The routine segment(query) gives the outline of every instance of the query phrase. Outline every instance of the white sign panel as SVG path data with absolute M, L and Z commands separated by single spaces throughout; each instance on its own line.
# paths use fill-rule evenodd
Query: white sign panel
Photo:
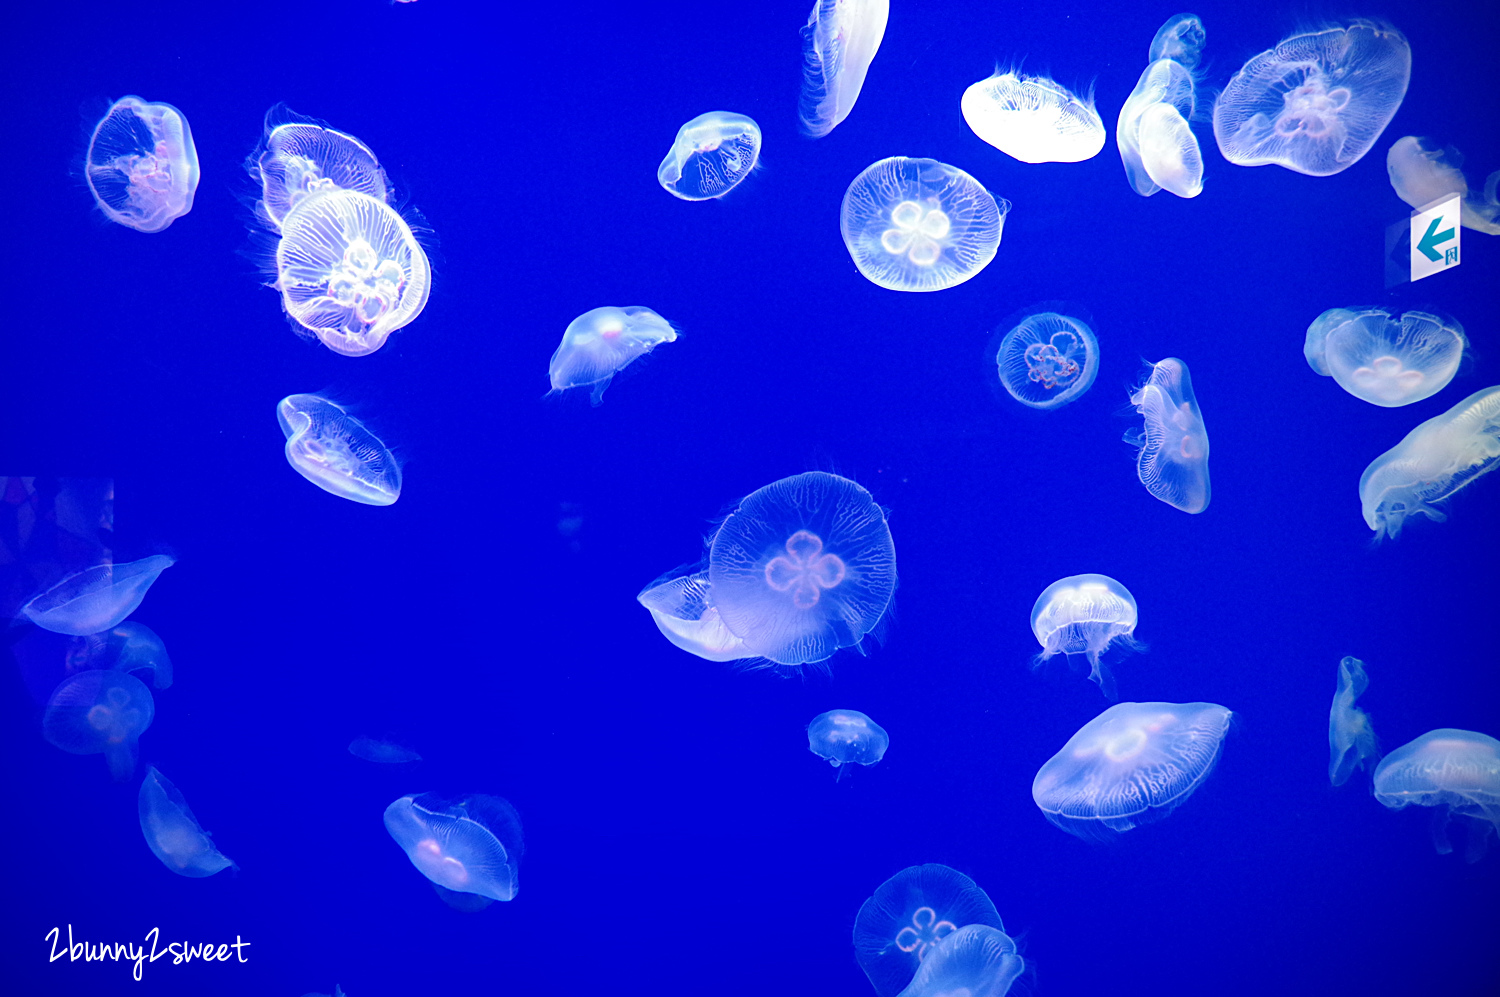
M 1460 263 L 1461 199 L 1457 193 L 1447 199 L 1412 215 L 1410 221 L 1410 280 L 1415 281 L 1451 268 Z

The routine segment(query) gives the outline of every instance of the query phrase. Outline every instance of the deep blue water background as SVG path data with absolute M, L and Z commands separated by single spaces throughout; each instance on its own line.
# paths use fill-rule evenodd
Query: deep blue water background
M 1416 424 L 1500 378 L 1499 240 L 1466 231 L 1457 270 L 1387 292 L 1381 270 L 1383 229 L 1408 209 L 1392 194 L 1384 151 L 1401 134 L 1431 135 L 1467 153 L 1471 181 L 1500 166 L 1494 12 L 1457 2 L 1196 6 L 1208 29 L 1208 85 L 1298 27 L 1351 15 L 1388 19 L 1415 52 L 1408 98 L 1374 150 L 1330 179 L 1228 165 L 1198 124 L 1207 166 L 1204 194 L 1137 197 L 1126 183 L 1113 142 L 1114 118 L 1174 8 L 1139 3 L 893 3 L 889 28 L 855 112 L 829 138 L 813 142 L 795 130 L 804 1 L 510 8 L 447 3 L 31 4 L 8 13 L 0 45 L 12 136 L 7 311 L 0 337 L 0 473 L 113 476 L 117 558 L 172 552 L 178 562 L 135 617 L 155 628 L 171 649 L 177 684 L 159 694 L 141 759 L 177 784 L 240 871 L 192 881 L 172 875 L 144 847 L 136 816 L 136 783 L 115 785 L 98 757 L 72 757 L 39 735 L 47 636 L 14 626 L 0 752 L 6 758 L 6 914 L 0 928 L 0 990 L 23 994 L 871 994 L 849 944 L 862 900 L 901 867 L 943 861 L 971 875 L 993 899 L 1034 970 L 1025 982 L 1037 994 L 1500 993 L 1500 854 L 1468 864 L 1432 851 L 1424 815 L 1376 804 L 1363 775 L 1334 791 L 1327 782 L 1326 719 L 1339 657 L 1365 660 L 1372 687 L 1363 701 L 1387 749 L 1440 726 L 1500 733 L 1494 594 L 1500 480 L 1481 480 L 1453 503 L 1451 519 L 1375 548 L 1360 515 L 1357 478 Z M 854 477 L 890 509 L 902 584 L 884 643 L 830 661 L 832 677 L 742 673 L 683 654 L 664 642 L 634 596 L 671 565 L 695 560 L 712 521 L 770 480 L 816 468 Z M 278 100 L 361 137 L 437 235 L 432 301 L 382 352 L 359 360 L 297 338 L 260 282 L 245 225 L 253 192 L 241 164 Z M 1117 667 L 1122 699 L 1220 702 L 1239 714 L 1214 776 L 1170 820 L 1087 845 L 1042 818 L 1028 794 L 1034 771 L 1107 702 L 1067 669 L 1034 675 L 1031 602 L 1066 574 L 1102 571 L 1126 582 L 1138 600 L 1147 652 Z M 848 182 L 886 155 L 928 156 L 958 165 L 1013 204 L 997 259 L 970 283 L 937 294 L 892 294 L 853 269 L 836 227 Z M 1459 317 L 1475 362 L 1435 397 L 1406 408 L 1377 409 L 1309 371 L 1300 351 L 1306 324 L 1328 306 L 1433 306 Z M 505 796 L 521 811 L 528 842 L 515 901 L 473 915 L 449 910 L 390 841 L 380 813 L 396 796 L 426 790 Z M 127 92 L 185 111 L 202 161 L 194 211 L 163 235 L 106 224 L 78 175 L 87 132 L 109 102 Z M 1111 139 L 1098 158 L 1079 164 L 1021 165 L 978 140 L 962 122 L 958 97 L 968 84 L 1015 60 L 1068 86 L 1093 86 Z M 1147 496 L 1121 439 L 1138 421 L 1125 399 L 1145 360 L 1187 360 L 1212 441 L 1213 505 L 1190 517 Z M 289 392 L 322 391 L 350 404 L 407 462 L 400 502 L 387 510 L 343 503 L 286 466 L 273 405 Z M 1026 411 L 988 387 L 984 343 L 1007 316 L 1042 300 L 1075 302 L 1092 316 L 1104 359 L 1094 387 L 1056 412 Z M 600 407 L 542 400 L 546 362 L 573 316 L 602 304 L 645 304 L 680 325 L 680 341 L 615 383 Z M 764 130 L 763 168 L 723 203 L 680 203 L 657 187 L 654 172 L 678 125 L 721 107 L 755 117 Z M 163 937 L 252 942 L 245 965 L 48 964 L 45 940 L 59 926 L 96 942 Z M 817 712 L 857 707 L 891 733 L 888 756 L 836 783 L 802 729 Z M 359 762 L 345 750 L 353 736 L 392 734 L 426 757 L 410 772 Z

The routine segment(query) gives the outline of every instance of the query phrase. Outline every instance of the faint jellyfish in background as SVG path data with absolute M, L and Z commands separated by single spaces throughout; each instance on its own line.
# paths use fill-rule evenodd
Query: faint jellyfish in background
M 183 876 L 197 878 L 211 876 L 226 868 L 239 868 L 216 848 L 208 831 L 204 830 L 176 786 L 154 767 L 149 767 L 139 792 L 139 818 L 145 841 L 151 850 L 169 870 Z
M 840 223 L 844 241 L 859 272 L 878 286 L 900 291 L 937 291 L 963 283 L 985 268 L 995 256 L 1009 202 L 995 197 L 963 170 L 929 159 L 891 157 L 872 164 L 851 182 L 842 202 Z
M 365 356 L 383 347 L 390 334 L 414 321 L 424 308 L 431 289 L 431 263 L 405 220 L 382 200 L 352 190 L 330 189 L 309 197 L 283 218 L 275 254 L 276 288 L 281 294 L 283 307 L 292 320 L 335 352 L 348 356 Z
M 1500 384 L 1474 393 L 1441 414 L 1423 422 L 1407 434 L 1401 442 L 1372 461 L 1360 478 L 1359 491 L 1364 519 L 1378 538 L 1399 536 L 1406 519 L 1420 514 L 1440 523 L 1448 517 L 1438 505 L 1500 464 Z
M 776 481 L 747 496 L 713 533 L 708 556 L 708 580 L 712 602 L 728 632 L 739 638 L 748 652 L 779 665 L 794 666 L 822 661 L 841 648 L 855 646 L 878 624 L 890 605 L 897 581 L 894 545 L 882 510 L 865 489 L 848 479 L 823 472 L 809 472 Z
M 1196 197 L 1202 190 L 1203 165 L 1199 144 L 1188 123 L 1196 111 L 1195 83 L 1188 69 L 1171 59 L 1161 59 L 1152 63 L 1145 69 L 1118 115 L 1116 133 L 1117 145 L 1127 176 L 1137 193 L 1148 197 L 1163 189 L 1183 198 Z
M 967 124 L 981 140 L 1024 163 L 1077 162 L 1095 157 L 1105 144 L 1105 130 L 1091 97 L 1081 98 L 1048 78 L 1006 72 L 968 86 L 961 99 L 961 111 Z
M 1083 839 L 1103 840 L 1141 825 L 1165 818 L 1199 788 L 1215 766 L 1232 714 L 1217 703 L 1117 703 L 1086 724 L 1037 772 L 1032 789 L 1034 801 L 1050 822 Z
M 707 660 L 721 662 L 756 657 L 755 653 L 747 649 L 742 641 L 725 627 L 716 608 L 709 604 L 708 572 L 684 567 L 669 573 L 651 584 L 638 595 L 638 600 L 651 614 L 659 630 L 673 645 Z
M 1408 86 L 1412 56 L 1406 39 L 1394 29 L 1358 20 L 1348 26 L 1294 35 L 1248 61 L 1232 78 L 1215 103 L 1213 118 L 1215 135 L 1222 155 L 1229 161 L 1242 166 L 1277 165 L 1311 176 L 1329 176 L 1350 167 L 1368 152 L 1399 108 Z
M 1482 192 L 1471 192 L 1461 167 L 1464 158 L 1455 148 L 1439 148 L 1431 139 L 1406 136 L 1394 142 L 1387 155 L 1387 169 L 1394 190 L 1401 199 L 1416 210 L 1455 194 L 1461 196 L 1461 225 L 1484 234 L 1500 235 L 1500 169 L 1490 174 Z
M 1211 498 L 1208 465 L 1209 443 L 1201 412 L 1198 407 L 1187 365 L 1179 359 L 1169 357 L 1153 365 L 1146 383 L 1131 394 L 1130 401 L 1144 417 L 1144 431 L 1127 433 L 1124 440 L 1139 448 L 1137 467 L 1139 479 L 1152 496 L 1185 512 L 1197 514 L 1205 511 Z
M 1018 401 L 1032 408 L 1045 409 L 1058 408 L 1076 399 L 1088 390 L 1097 375 L 1099 360 L 1097 340 L 1088 325 L 1080 319 L 1048 311 L 1028 316 L 1004 335 L 995 354 L 999 380 L 1009 394 Z
M 127 96 L 114 103 L 95 128 L 88 147 L 85 175 L 97 204 L 110 220 L 148 234 L 162 231 L 191 210 L 199 177 L 199 162 L 187 119 L 171 104 L 149 102 L 135 96 Z
M 338 984 L 336 984 L 332 995 L 323 994 L 317 992 L 313 992 L 303 995 L 303 997 L 348 997 Z M 395 0 L 395 2 L 414 2 L 414 0 Z
M 1466 859 L 1473 863 L 1486 853 L 1491 835 L 1500 830 L 1500 741 L 1481 733 L 1456 729 L 1436 729 L 1388 753 L 1374 771 L 1374 790 L 1377 801 L 1396 811 L 1410 805 L 1434 807 L 1431 831 L 1436 852 L 1446 855 L 1453 850 L 1447 834 L 1447 825 L 1454 816 L 1467 819 L 1469 831 Z
M 815 717 L 807 728 L 809 750 L 837 769 L 841 779 L 845 764 L 876 765 L 883 757 L 889 744 L 889 737 L 886 731 L 865 714 L 854 710 L 832 710 Z
M 911 983 L 921 964 L 937 945 L 965 925 L 983 925 L 1003 932 L 1003 922 L 987 894 L 969 877 L 945 865 L 933 863 L 905 868 L 881 884 L 859 909 L 852 934 L 857 961 L 880 997 L 896 997 Z
M 159 636 L 146 625 L 136 622 L 124 622 L 108 631 L 74 638 L 68 650 L 67 663 L 70 672 L 92 669 L 112 669 L 123 672 L 149 671 L 153 685 L 158 690 L 170 687 L 173 680 L 172 662 Z
M 948 934 L 929 950 L 908 986 L 900 993 L 899 997 L 1003 997 L 1026 968 L 1024 959 L 1019 955 L 1013 940 L 1001 930 L 984 924 L 968 924 Z
M 678 198 L 694 201 L 720 198 L 740 184 L 757 165 L 762 141 L 759 126 L 749 117 L 725 111 L 700 114 L 680 128 L 668 153 L 658 169 L 658 179 L 663 188 Z
M 391 198 L 391 186 L 373 151 L 360 140 L 317 119 L 296 114 L 280 102 L 266 113 L 263 139 L 245 165 L 252 178 L 261 186 L 262 195 L 256 209 L 263 221 L 278 231 L 287 214 L 311 195 L 332 190 L 345 190 L 364 194 L 387 204 Z
M 1034 661 L 1034 668 L 1059 653 L 1067 655 L 1084 654 L 1090 665 L 1090 679 L 1096 682 L 1107 699 L 1117 698 L 1117 690 L 1113 675 L 1100 659 L 1108 647 L 1118 647 L 1141 652 L 1146 647 L 1132 638 L 1139 617 L 1136 601 L 1124 585 L 1111 577 L 1100 574 L 1081 574 L 1063 578 L 1049 585 L 1036 600 L 1031 613 L 1031 628 L 1043 651 Z
M 1378 745 L 1368 715 L 1353 704 L 1366 691 L 1369 681 L 1361 660 L 1347 656 L 1340 661 L 1337 687 L 1330 711 L 1329 728 L 1330 759 L 1329 778 L 1334 787 L 1343 785 L 1356 769 L 1364 767 L 1379 755 Z
M 1461 324 L 1446 316 L 1419 311 L 1397 314 L 1392 308 L 1374 307 L 1353 309 L 1334 308 L 1323 312 L 1308 328 L 1303 351 L 1314 372 L 1331 377 L 1351 395 L 1380 407 L 1399 407 L 1425 399 L 1444 388 L 1456 374 L 1468 343 Z
M 166 555 L 153 555 L 133 562 L 97 565 L 68 577 L 33 598 L 21 608 L 25 616 L 39 626 L 53 632 L 75 636 L 85 636 L 113 629 L 139 607 L 149 589 L 163 571 L 175 563 L 175 559 Z
M 330 494 L 366 505 L 389 506 L 399 499 L 402 481 L 401 470 L 389 449 L 357 419 L 339 405 L 321 396 L 310 394 L 296 394 L 285 397 L 277 406 L 278 421 L 286 438 L 285 452 L 289 464 L 302 476 Z
M 422 761 L 422 756 L 414 750 L 393 742 L 364 736 L 360 736 L 352 740 L 348 747 L 349 752 L 360 759 L 381 764 L 401 764 Z
M 591 403 L 598 406 L 614 375 L 661 344 L 675 342 L 679 334 L 673 325 L 651 310 L 640 306 L 611 307 L 607 306 L 590 310 L 575 318 L 565 330 L 560 344 L 549 362 L 549 375 L 553 393 L 579 387 L 592 387 Z
M 1201 53 L 1206 41 L 1206 33 L 1201 20 L 1196 14 L 1182 13 L 1169 18 L 1158 31 L 1150 44 L 1148 60 L 1154 62 L 1160 59 L 1171 59 L 1187 69 L 1193 69 L 1201 59 Z
M 62 750 L 76 754 L 103 754 L 115 781 L 127 780 L 134 771 L 139 737 L 150 725 L 154 716 L 154 700 L 149 689 L 132 675 L 110 669 L 84 671 L 63 680 L 52 693 L 42 717 L 42 731 L 46 740 Z
M 523 850 L 521 822 L 514 808 L 504 799 L 475 793 L 451 801 L 431 792 L 404 796 L 385 809 L 384 823 L 392 838 L 406 853 L 413 865 L 432 882 L 439 896 L 453 908 L 468 911 L 481 909 L 493 901 L 511 901 L 518 891 L 518 866 Z
M 819 138 L 827 134 L 847 117 L 860 94 L 868 69 L 880 46 L 888 20 L 889 0 L 815 0 L 808 22 L 802 29 L 804 68 L 799 110 L 802 130 L 808 137 Z

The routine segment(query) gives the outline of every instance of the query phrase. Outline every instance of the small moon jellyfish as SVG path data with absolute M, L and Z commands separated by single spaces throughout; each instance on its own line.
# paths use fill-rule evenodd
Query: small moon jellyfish
M 1394 29 L 1359 20 L 1348 26 L 1297 34 L 1249 60 L 1231 79 L 1214 105 L 1213 124 L 1219 148 L 1226 160 L 1241 166 L 1277 165 L 1311 176 L 1330 176 L 1350 167 L 1368 152 L 1399 108 L 1408 86 L 1412 54 L 1405 38 Z
M 381 348 L 392 333 L 412 322 L 423 311 L 430 292 L 431 270 L 428 258 L 405 220 L 384 201 L 357 191 L 329 188 L 303 200 L 281 220 L 282 235 L 275 252 L 276 279 L 273 286 L 281 293 L 283 306 L 292 320 L 335 352 L 348 356 L 365 356 Z
M 1078 162 L 1092 158 L 1102 150 L 1107 135 L 1091 98 L 1081 98 L 1046 77 L 1021 76 L 1009 71 L 969 85 L 961 99 L 961 111 L 967 124 L 980 139 L 1023 163 Z
M 591 404 L 599 405 L 615 374 L 659 345 L 676 341 L 679 332 L 673 325 L 651 310 L 640 306 L 594 308 L 575 318 L 565 330 L 561 342 L 549 362 L 549 374 L 552 390 L 558 392 L 577 387 L 592 387 Z
M 897 581 L 894 545 L 883 511 L 864 488 L 849 479 L 823 472 L 808 472 L 779 480 L 748 495 L 714 532 L 708 554 L 708 573 L 713 602 L 727 631 L 741 639 L 747 652 L 779 665 L 794 666 L 823 661 L 840 648 L 856 646 L 879 622 L 890 605 Z
M 1114 704 L 1083 727 L 1037 772 L 1032 789 L 1034 800 L 1048 820 L 1065 831 L 1085 839 L 1102 840 L 1144 824 L 1165 818 L 1200 787 L 1215 766 L 1232 714 L 1222 706 L 1203 702 L 1182 704 L 1155 702 Z
M 226 868 L 239 868 L 218 850 L 211 839 L 211 833 L 203 829 L 177 787 L 154 767 L 149 767 L 139 792 L 139 818 L 145 841 L 151 850 L 169 870 L 185 877 L 200 878 L 213 875 Z
M 175 563 L 175 559 L 166 555 L 153 555 L 133 562 L 96 565 L 68 577 L 33 598 L 22 607 L 23 614 L 38 626 L 53 632 L 75 636 L 85 636 L 113 629 L 138 608 L 152 585 L 163 571 Z
M 1010 203 L 996 198 L 964 171 L 931 159 L 892 157 L 871 164 L 849 185 L 842 202 L 840 222 L 844 242 L 857 268 L 867 279 L 884 288 L 901 291 L 936 291 L 959 285 L 984 269 L 995 256 Z
M 845 764 L 875 765 L 883 758 L 889 743 L 888 733 L 864 713 L 853 710 L 832 710 L 819 715 L 812 720 L 807 729 L 809 750 L 839 770 L 840 778 Z
M 1036 600 L 1031 613 L 1031 628 L 1043 651 L 1036 659 L 1036 666 L 1058 654 L 1084 654 L 1090 665 L 1090 679 L 1096 682 L 1109 700 L 1118 697 L 1113 674 L 1101 661 L 1102 654 L 1112 645 L 1139 651 L 1145 647 L 1132 638 L 1139 617 L 1136 601 L 1124 585 L 1111 577 L 1100 574 L 1080 574 L 1060 579 L 1047 587 Z
M 361 736 L 353 739 L 348 747 L 350 753 L 363 760 L 380 764 L 402 764 L 422 761 L 422 756 L 416 751 L 390 741 Z
M 1359 491 L 1364 519 L 1377 537 L 1398 537 L 1406 519 L 1420 514 L 1440 523 L 1447 518 L 1439 504 L 1500 464 L 1500 384 L 1475 392 L 1443 413 L 1427 420 L 1409 432 L 1397 445 L 1373 460 L 1360 477 Z
M 808 22 L 802 30 L 804 67 L 799 113 L 803 133 L 815 139 L 825 136 L 848 116 L 861 92 L 868 69 L 881 44 L 889 15 L 889 0 L 815 0 Z
M 749 117 L 725 111 L 716 111 L 700 115 L 681 126 L 671 148 L 659 167 L 657 177 L 663 188 L 678 198 L 691 201 L 715 199 L 723 196 L 740 184 L 757 165 L 762 140 L 759 126 Z
M 1025 970 L 1025 961 L 1018 953 L 1013 940 L 1001 930 L 982 924 L 968 924 L 948 934 L 930 949 L 918 968 L 910 984 L 900 993 L 899 997 L 1005 997 L 1013 983 Z
M 433 793 L 406 795 L 392 803 L 384 812 L 385 827 L 416 868 L 431 881 L 443 901 L 461 910 L 481 909 L 491 901 L 510 901 L 518 892 L 518 867 L 523 851 L 521 822 L 514 808 L 503 798 L 474 793 L 451 801 Z
M 399 498 L 402 481 L 401 470 L 389 449 L 357 419 L 336 403 L 315 394 L 294 394 L 282 399 L 277 406 L 278 421 L 286 438 L 285 453 L 289 464 L 302 476 L 330 494 L 361 504 L 380 506 L 392 505 Z
M 1356 769 L 1364 767 L 1379 755 L 1378 745 L 1368 715 L 1353 704 L 1367 690 L 1369 680 L 1361 660 L 1346 655 L 1340 662 L 1337 687 L 1330 711 L 1329 728 L 1330 759 L 1329 777 L 1333 786 L 1342 786 Z
M 1051 409 L 1060 407 L 1076 399 L 1088 390 L 1097 375 L 1099 360 L 1097 340 L 1088 325 L 1080 319 L 1048 311 L 1028 316 L 1004 335 L 995 356 L 1000 382 L 1014 399 L 1032 408 Z
M 1170 59 L 1189 69 L 1195 67 L 1201 59 L 1202 50 L 1206 42 L 1206 33 L 1201 20 L 1196 14 L 1182 13 L 1169 18 L 1154 36 L 1149 48 L 1148 61 L 1154 62 L 1160 59 Z
M 1460 216 L 1462 226 L 1485 234 L 1500 235 L 1500 170 L 1490 174 L 1482 192 L 1471 193 L 1467 179 L 1461 168 L 1463 157 L 1457 150 L 1440 148 L 1429 139 L 1406 136 L 1394 142 L 1387 155 L 1387 168 L 1391 183 L 1398 196 L 1412 208 L 1421 209 L 1455 194 L 1462 196 Z
M 680 569 L 654 582 L 638 595 L 638 600 L 651 614 L 659 630 L 675 646 L 707 660 L 722 662 L 755 657 L 754 653 L 746 649 L 743 642 L 725 627 L 716 608 L 710 604 L 710 589 L 707 572 L 693 569 Z
M 150 671 L 153 685 L 158 690 L 170 687 L 173 680 L 173 670 L 170 658 L 160 637 L 144 624 L 128 621 L 102 633 L 76 637 L 69 647 L 67 662 L 70 671 L 97 668 L 110 668 L 124 672 Z
M 159 233 L 191 210 L 199 177 L 198 157 L 188 122 L 178 109 L 167 103 L 152 103 L 132 95 L 117 100 L 95 127 L 87 150 L 85 177 L 98 206 L 110 220 L 144 233 Z
M 1211 501 L 1208 465 L 1209 443 L 1186 363 L 1169 357 L 1153 365 L 1147 381 L 1130 395 L 1130 401 L 1144 417 L 1143 432 L 1125 434 L 1126 441 L 1138 447 L 1137 464 L 1138 478 L 1152 496 L 1185 512 L 1194 514 L 1203 512 Z
M 357 191 L 387 204 L 392 196 L 389 181 L 374 152 L 359 139 L 336 129 L 324 121 L 299 115 L 280 102 L 266 113 L 263 139 L 246 164 L 250 175 L 261 185 L 262 197 L 256 208 L 264 221 L 278 231 L 288 212 L 316 193 L 337 190 Z
M 1390 308 L 1372 307 L 1352 309 L 1335 308 L 1325 311 L 1309 325 L 1303 351 L 1313 371 L 1332 378 L 1351 395 L 1381 407 L 1399 407 L 1425 399 L 1444 388 L 1456 374 L 1467 345 L 1462 325 L 1451 318 L 1423 311 L 1411 311 L 1399 314 Z
M 1500 830 L 1500 741 L 1485 734 L 1459 729 L 1436 729 L 1388 753 L 1374 771 L 1374 790 L 1377 801 L 1396 811 L 1410 805 L 1434 808 L 1431 834 L 1438 854 L 1449 854 L 1453 850 L 1447 834 L 1447 825 L 1453 817 L 1465 818 L 1470 825 L 1466 860 L 1477 861 L 1487 850 L 1490 836 Z
M 110 669 L 83 671 L 62 681 L 52 693 L 42 717 L 42 731 L 46 740 L 62 750 L 76 754 L 104 754 L 112 775 L 117 782 L 129 778 L 134 771 L 139 737 L 150 725 L 154 716 L 154 700 L 149 689 L 131 674 Z
M 1119 113 L 1116 131 L 1117 146 L 1128 178 L 1136 191 L 1143 196 L 1151 196 L 1163 189 L 1183 198 L 1196 197 L 1202 190 L 1203 164 L 1199 144 L 1188 123 L 1196 108 L 1195 83 L 1188 70 L 1174 60 L 1161 58 L 1147 66 Z
M 1003 923 L 990 897 L 967 876 L 945 865 L 933 863 L 905 868 L 880 885 L 861 906 L 854 922 L 853 941 L 857 960 L 879 997 L 896 997 L 909 985 L 925 960 L 942 941 L 967 925 L 982 925 L 1003 932 Z

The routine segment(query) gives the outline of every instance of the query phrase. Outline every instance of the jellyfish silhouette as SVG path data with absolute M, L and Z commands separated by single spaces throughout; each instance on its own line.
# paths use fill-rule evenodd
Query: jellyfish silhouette
M 591 309 L 571 321 L 549 363 L 549 377 L 553 393 L 579 387 L 591 387 L 591 404 L 598 406 L 614 375 L 661 344 L 674 342 L 678 337 L 677 328 L 652 310 L 640 306 L 606 307 Z
M 1088 325 L 1080 319 L 1048 311 L 1028 316 L 1003 336 L 995 356 L 1001 384 L 1012 397 L 1029 407 L 1043 409 L 1058 408 L 1078 398 L 1090 388 L 1098 372 L 1099 354 L 1097 340 Z
M 1466 859 L 1475 862 L 1488 850 L 1490 837 L 1500 830 L 1500 741 L 1485 734 L 1459 729 L 1436 729 L 1388 753 L 1374 771 L 1374 789 L 1377 800 L 1395 811 L 1411 805 L 1433 807 L 1432 840 L 1439 855 L 1452 852 L 1446 825 L 1456 816 L 1470 825 Z
M 384 812 L 385 827 L 416 868 L 431 881 L 443 901 L 461 910 L 476 910 L 495 900 L 510 901 L 518 892 L 518 867 L 523 851 L 521 823 L 513 807 L 504 799 L 475 793 L 452 801 L 431 793 L 404 796 L 391 804 Z
M 815 0 L 808 22 L 802 30 L 804 70 L 799 112 L 803 133 L 817 139 L 827 134 L 848 116 L 861 92 L 869 67 L 879 49 L 888 20 L 889 0 Z
M 1308 328 L 1304 350 L 1309 365 L 1319 374 L 1330 376 L 1351 395 L 1381 407 L 1399 407 L 1424 399 L 1444 388 L 1457 373 L 1467 345 L 1462 325 L 1452 318 L 1424 311 L 1411 311 L 1399 314 L 1389 308 L 1373 307 L 1356 309 L 1335 308 L 1323 312 Z
M 285 453 L 289 464 L 302 476 L 328 493 L 357 503 L 378 506 L 392 505 L 399 498 L 402 481 L 401 470 L 389 449 L 357 419 L 336 403 L 315 394 L 294 394 L 282 399 L 277 406 L 278 421 L 286 438 Z
M 139 737 L 150 725 L 154 716 L 154 700 L 149 689 L 131 674 L 110 669 L 97 669 L 78 673 L 62 681 L 51 695 L 42 717 L 42 731 L 45 739 L 60 749 L 76 754 L 103 754 L 115 781 L 127 780 L 134 771 Z
M 1332 785 L 1341 786 L 1346 782 L 1355 769 L 1363 767 L 1379 756 L 1378 746 L 1368 715 L 1353 704 L 1367 690 L 1369 680 L 1361 660 L 1347 656 L 1340 661 L 1337 687 L 1330 711 L 1329 728 L 1330 759 L 1329 776 Z
M 843 766 L 853 764 L 868 766 L 877 764 L 883 757 L 889 744 L 888 733 L 863 712 L 852 710 L 832 710 L 819 715 L 812 720 L 807 729 L 809 750 L 839 770 L 839 778 L 843 773 Z
M 1003 932 L 1004 927 L 997 910 L 987 894 L 964 874 L 943 864 L 931 863 L 905 868 L 880 885 L 861 906 L 855 920 L 853 940 L 857 960 L 879 997 L 897 997 L 910 983 L 924 961 L 941 942 L 966 925 L 983 925 Z
M 67 660 L 69 671 L 110 668 L 124 672 L 146 671 L 151 673 L 151 684 L 158 690 L 170 687 L 173 680 L 172 662 L 159 636 L 144 624 L 129 620 L 105 632 L 77 637 L 70 643 Z
M 354 191 L 388 203 L 392 196 L 389 181 L 374 152 L 359 139 L 332 127 L 327 122 L 297 114 L 281 102 L 267 111 L 262 141 L 245 165 L 252 178 L 261 186 L 262 195 L 256 209 L 263 222 L 278 231 L 288 212 L 316 193 L 337 190 Z
M 153 555 L 133 562 L 96 565 L 68 577 L 33 598 L 22 607 L 23 614 L 34 623 L 50 631 L 75 636 L 86 636 L 111 630 L 137 609 L 152 585 L 163 571 L 176 562 L 171 556 Z
M 757 165 L 762 139 L 759 126 L 749 117 L 725 111 L 717 111 L 699 115 L 680 128 L 668 153 L 658 169 L 658 179 L 663 188 L 678 198 L 693 201 L 721 198 L 740 184 Z
M 152 103 L 132 95 L 117 100 L 95 127 L 90 140 L 85 165 L 85 177 L 98 206 L 110 220 L 143 233 L 159 233 L 191 210 L 199 177 L 199 160 L 187 120 L 178 109 L 167 103 Z
M 1036 600 L 1031 613 L 1031 628 L 1043 651 L 1035 660 L 1034 668 L 1059 653 L 1067 655 L 1084 654 L 1090 665 L 1090 679 L 1096 682 L 1106 698 L 1115 699 L 1117 694 L 1113 675 L 1100 659 L 1108 647 L 1119 646 L 1136 651 L 1144 651 L 1144 645 L 1134 640 L 1133 635 L 1137 622 L 1137 604 L 1128 589 L 1114 578 L 1100 574 L 1081 574 L 1063 578 L 1049 585 Z
M 210 876 L 226 868 L 237 868 L 212 842 L 210 832 L 204 830 L 176 786 L 154 767 L 149 767 L 138 796 L 140 825 L 148 847 L 169 870 L 186 877 L 197 878 Z
M 983 924 L 968 924 L 948 934 L 929 950 L 909 984 L 898 997 L 1005 997 L 1013 982 L 1025 971 L 1025 963 L 1011 938 L 999 929 Z
M 1138 447 L 1137 464 L 1138 478 L 1152 496 L 1185 512 L 1194 514 L 1203 512 L 1211 501 L 1208 465 L 1209 444 L 1202 416 L 1197 403 L 1187 365 L 1179 359 L 1169 357 L 1153 365 L 1147 381 L 1131 395 L 1130 401 L 1144 417 L 1143 432 L 1126 434 L 1126 441 Z
M 1090 97 L 1082 99 L 1047 77 L 1018 75 L 1009 71 L 968 86 L 961 99 L 961 111 L 967 124 L 979 138 L 1015 159 L 1025 163 L 1078 162 L 1092 158 L 1102 150 L 1107 133 Z

